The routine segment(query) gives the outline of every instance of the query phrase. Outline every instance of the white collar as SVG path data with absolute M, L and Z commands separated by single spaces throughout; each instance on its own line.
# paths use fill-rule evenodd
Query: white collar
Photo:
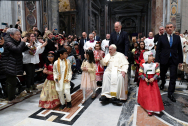
M 119 32 L 120 35 L 121 31 L 121 29 Z
M 170 37 L 170 35 L 173 36 L 173 32 L 172 34 L 168 34 L 167 32 L 167 36 Z

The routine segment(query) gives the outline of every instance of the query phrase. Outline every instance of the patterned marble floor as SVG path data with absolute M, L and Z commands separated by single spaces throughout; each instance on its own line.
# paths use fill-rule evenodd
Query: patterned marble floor
M 70 109 L 65 108 L 64 110 L 60 110 L 56 108 L 52 110 L 41 109 L 38 105 L 39 98 L 40 94 L 36 94 L 23 100 L 22 102 L 18 103 L 0 111 L 0 126 L 14 126 L 12 125 L 20 126 L 32 126 L 36 125 L 45 126 L 60 126 L 58 125 L 65 126 L 69 125 L 78 126 L 137 126 L 169 126 L 167 125 L 174 126 L 188 126 L 188 121 L 186 120 L 188 117 L 188 94 L 181 91 L 187 88 L 185 81 L 181 86 L 177 81 L 176 92 L 176 96 L 177 102 L 178 103 L 174 104 L 166 98 L 166 93 L 168 85 L 168 80 L 164 91 L 161 91 L 163 101 L 170 104 L 167 105 L 169 106 L 165 106 L 165 110 L 160 115 L 148 116 L 143 108 L 137 104 L 137 94 L 138 88 L 133 82 L 133 77 L 131 80 L 131 84 L 129 84 L 129 96 L 126 102 L 122 106 L 118 106 L 111 103 L 102 104 L 99 100 L 100 96 L 101 88 L 97 89 L 98 96 L 94 99 L 91 99 L 92 91 L 87 91 L 88 99 L 84 104 L 80 104 L 82 99 L 82 93 L 79 89 L 79 85 L 81 81 L 81 75 L 78 75 L 76 79 L 73 81 L 78 89 L 73 92 L 72 97 L 73 107 Z M 176 112 L 168 111 L 174 109 L 172 110 L 176 109 Z

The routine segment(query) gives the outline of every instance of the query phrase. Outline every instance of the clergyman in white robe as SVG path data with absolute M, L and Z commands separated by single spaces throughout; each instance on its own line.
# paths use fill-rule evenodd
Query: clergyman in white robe
M 104 39 L 101 44 L 101 47 L 102 49 L 105 53 L 106 56 L 109 52 L 109 47 L 105 47 L 108 46 L 109 46 L 109 41 L 111 40 Z

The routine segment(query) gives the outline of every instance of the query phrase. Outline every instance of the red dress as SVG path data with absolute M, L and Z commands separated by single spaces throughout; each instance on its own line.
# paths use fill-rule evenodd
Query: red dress
M 140 65 L 141 60 L 145 59 L 143 57 L 143 52 L 144 54 L 145 50 L 140 51 L 138 48 L 135 52 L 134 59 L 136 63 L 136 69 L 134 82 L 135 82 L 139 83 L 139 79 L 138 76 L 139 78 L 139 73 L 138 73 Z
M 104 68 L 100 63 L 100 61 L 96 61 L 95 66 L 96 64 L 96 81 L 102 81 L 103 79 Z M 103 52 L 105 51 L 100 50 L 96 51 L 95 49 L 94 54 L 94 58 L 96 59 L 100 59 L 99 55 L 100 55 L 104 58 L 105 53 Z
M 157 78 L 160 74 L 159 66 L 157 64 L 153 63 L 150 64 L 144 63 L 140 66 L 139 73 L 140 77 L 141 77 L 139 86 L 138 97 L 138 102 L 143 108 L 149 112 L 154 112 L 159 114 L 160 111 L 164 110 L 163 102 L 161 96 L 159 88 L 157 82 Z M 155 74 L 152 74 L 148 73 L 148 81 L 151 77 L 152 78 L 156 79 L 151 83 L 148 85 L 144 79 L 146 76 L 146 71 L 153 69 L 154 73 Z M 150 65 L 149 67 L 147 66 Z
M 55 83 L 53 79 L 53 74 L 48 74 L 47 78 L 44 83 L 43 86 L 40 96 L 39 105 L 39 107 L 51 109 L 57 107 L 60 103 L 57 92 L 55 87 Z M 46 65 L 45 63 L 45 68 L 47 68 L 47 70 L 53 72 L 53 65 L 51 64 L 47 66 Z

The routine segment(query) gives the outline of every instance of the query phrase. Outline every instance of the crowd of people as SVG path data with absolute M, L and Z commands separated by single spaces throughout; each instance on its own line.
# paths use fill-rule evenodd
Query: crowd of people
M 0 43 L 0 79 L 6 78 L 6 91 L 7 97 L 10 103 L 20 102 L 15 96 L 15 91 L 18 75 L 23 75 L 23 71 L 25 71 L 25 90 L 29 93 L 37 89 L 34 80 L 36 68 L 43 68 L 43 73 L 47 76 L 42 76 L 45 79 L 40 97 L 39 106 L 45 108 L 53 108 L 61 104 L 60 109 L 71 108 L 71 91 L 75 85 L 70 81 L 77 74 L 82 74 L 81 85 L 81 89 L 83 93 L 82 105 L 87 100 L 86 95 L 86 90 L 93 90 L 92 98 L 96 98 L 96 90 L 97 86 L 102 86 L 102 91 L 100 99 L 101 102 L 110 101 L 117 104 L 127 100 L 128 90 L 128 85 L 130 81 L 131 73 L 131 69 L 135 74 L 135 81 L 139 87 L 138 98 L 138 103 L 151 115 L 154 113 L 160 113 L 164 108 L 159 89 L 163 91 L 166 80 L 166 74 L 169 67 L 170 71 L 170 81 L 168 91 L 168 98 L 173 102 L 177 102 L 173 95 L 175 88 L 178 69 L 183 67 L 182 63 L 186 63 L 187 49 L 188 51 L 187 33 L 181 34 L 177 31 L 173 35 L 174 27 L 172 23 L 167 23 L 165 27 L 161 26 L 159 28 L 159 33 L 154 36 L 153 32 L 149 32 L 148 37 L 142 36 L 137 36 L 137 39 L 130 40 L 128 33 L 122 30 L 121 22 L 115 22 L 114 27 L 115 31 L 110 34 L 106 34 L 106 39 L 102 40 L 97 35 L 97 31 L 92 31 L 88 36 L 86 32 L 82 32 L 82 37 L 78 37 L 75 35 L 58 34 L 45 28 L 45 30 L 42 34 L 35 25 L 31 31 L 24 31 L 22 32 L 18 22 L 15 28 L 5 28 L 1 34 Z M 158 89 L 158 84 L 159 76 L 162 82 Z M 185 74 L 182 71 L 181 74 Z

